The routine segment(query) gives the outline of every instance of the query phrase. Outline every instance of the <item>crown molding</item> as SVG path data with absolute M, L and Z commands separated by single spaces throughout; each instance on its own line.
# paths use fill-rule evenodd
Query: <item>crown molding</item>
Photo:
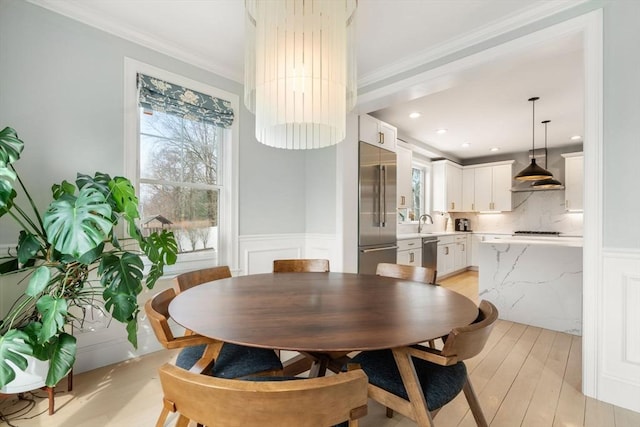
M 184 47 L 165 41 L 161 41 L 142 33 L 110 20 L 106 17 L 86 9 L 83 2 L 74 2 L 43 0 L 27 0 L 28 2 L 61 15 L 134 43 L 194 66 L 211 72 L 236 82 L 243 83 L 244 76 L 212 60 L 207 60 L 206 56 L 188 52 Z
M 568 9 L 572 8 L 590 0 L 559 0 L 555 1 L 544 2 L 527 10 L 476 30 L 412 55 L 387 66 L 381 67 L 363 76 L 358 79 L 358 87 L 362 88 L 418 67 L 441 58 L 454 52 L 459 51 L 530 24 Z

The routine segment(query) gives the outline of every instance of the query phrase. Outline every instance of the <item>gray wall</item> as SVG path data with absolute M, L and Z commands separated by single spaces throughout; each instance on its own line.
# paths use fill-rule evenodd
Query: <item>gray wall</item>
M 607 247 L 640 248 L 640 227 L 638 220 L 640 209 L 640 191 L 637 184 L 640 173 L 638 166 L 640 155 L 640 28 L 637 21 L 640 14 L 640 2 L 631 0 L 606 2 L 604 10 L 604 201 L 604 242 Z
M 114 175 L 123 173 L 123 60 L 125 56 L 168 70 L 242 96 L 242 86 L 237 83 L 77 22 L 21 0 L 0 0 L 0 127 L 13 126 L 26 144 L 22 159 L 16 164 L 40 206 L 48 204 L 51 184 L 65 179 L 73 180 L 77 171 L 91 173 L 98 170 Z M 240 127 L 239 226 L 240 234 L 305 233 L 306 205 L 305 161 L 308 157 L 312 162 L 315 155 L 269 148 L 256 142 L 254 135 L 254 116 L 243 108 L 239 113 Z M 0 221 L 0 243 L 16 242 L 17 236 L 12 222 L 3 217 Z M 322 231 L 331 232 L 336 227 L 325 225 Z M 319 157 L 326 160 L 326 153 L 318 153 Z

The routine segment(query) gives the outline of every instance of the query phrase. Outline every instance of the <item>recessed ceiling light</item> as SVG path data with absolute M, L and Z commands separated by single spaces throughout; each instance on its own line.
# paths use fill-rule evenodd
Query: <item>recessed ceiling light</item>
M 436 132 L 438 134 L 443 134 L 447 132 L 447 129 L 441 128 L 439 129 L 437 129 Z
M 499 148 L 497 147 L 493 147 L 489 150 L 492 152 L 500 151 L 499 150 Z
M 571 140 L 580 140 L 583 138 L 579 135 L 575 135 L 571 137 Z
M 421 113 L 417 112 L 413 112 L 409 114 L 409 117 L 413 119 L 417 118 L 421 116 Z
M 461 145 L 463 148 L 468 148 L 470 145 L 470 143 L 466 142 Z

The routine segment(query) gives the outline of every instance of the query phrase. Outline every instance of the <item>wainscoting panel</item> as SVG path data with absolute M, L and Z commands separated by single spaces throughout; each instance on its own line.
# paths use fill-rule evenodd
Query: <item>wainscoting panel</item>
M 332 271 L 338 271 L 342 264 L 336 255 L 336 235 L 288 234 L 280 235 L 264 235 L 240 236 L 239 240 L 240 260 L 239 270 L 241 275 L 271 272 L 273 267 L 273 260 L 278 259 L 303 258 L 324 258 L 329 259 Z
M 597 398 L 635 411 L 640 413 L 640 401 L 637 397 L 640 393 L 640 250 L 604 250 L 603 255 L 603 283 L 601 295 L 600 326 L 600 350 L 598 392 Z

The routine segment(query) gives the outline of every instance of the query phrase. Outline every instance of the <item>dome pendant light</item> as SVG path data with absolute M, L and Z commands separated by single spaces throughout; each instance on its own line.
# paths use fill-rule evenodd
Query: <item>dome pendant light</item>
M 514 178 L 515 179 L 521 181 L 533 181 L 551 178 L 553 175 L 549 172 L 536 164 L 535 153 L 535 101 L 539 99 L 539 97 L 531 97 L 528 101 L 532 102 L 533 119 L 532 134 L 532 157 L 530 165 L 518 173 Z
M 561 182 L 552 177 L 546 179 L 538 180 L 532 183 L 531 187 L 538 189 L 545 189 L 564 188 Z M 547 151 L 547 126 L 550 120 L 546 120 L 541 122 L 545 125 L 545 169 L 547 166 L 547 160 L 548 156 Z

